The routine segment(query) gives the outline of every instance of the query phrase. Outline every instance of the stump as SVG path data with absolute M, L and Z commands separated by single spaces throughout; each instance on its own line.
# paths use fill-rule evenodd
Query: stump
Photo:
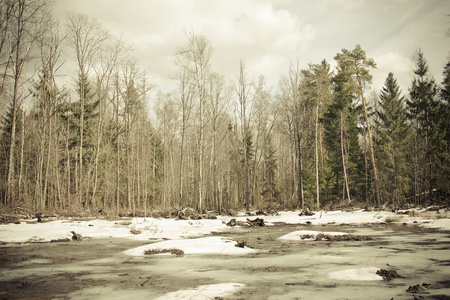
M 72 235 L 72 240 L 77 241 L 81 241 L 83 239 L 81 235 L 76 233 L 77 232 L 72 231 L 71 232 L 73 236 Z

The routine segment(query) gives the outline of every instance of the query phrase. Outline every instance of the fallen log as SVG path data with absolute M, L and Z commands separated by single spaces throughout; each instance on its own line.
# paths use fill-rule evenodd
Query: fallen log
M 233 219 L 232 219 L 228 222 L 226 224 L 227 226 L 232 227 L 237 225 L 236 220 L 234 217 Z
M 251 226 L 259 226 L 261 227 L 265 225 L 264 223 L 264 219 L 260 218 L 257 218 L 253 220 L 251 220 L 247 218 L 247 223 Z
M 384 278 L 382 279 L 386 281 L 391 281 L 392 279 L 399 278 L 404 278 L 402 275 L 398 274 L 396 270 L 390 269 L 392 270 L 381 269 L 379 270 L 377 270 L 376 274 Z

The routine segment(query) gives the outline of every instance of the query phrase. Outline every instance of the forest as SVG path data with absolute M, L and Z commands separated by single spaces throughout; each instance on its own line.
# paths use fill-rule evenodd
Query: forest
M 386 74 L 385 84 L 380 91 L 370 92 L 374 62 L 358 44 L 352 49 L 343 49 L 334 56 L 336 69 L 325 60 L 302 67 L 294 58 L 274 92 L 267 85 L 263 75 L 252 79 L 244 60 L 237 66 L 235 78 L 226 78 L 212 69 L 213 47 L 207 37 L 186 29 L 185 38 L 173 52 L 176 71 L 171 78 L 177 88 L 168 93 L 161 92 L 148 78 L 133 55 L 132 47 L 106 30 L 98 20 L 79 13 L 68 14 L 63 25 L 52 20 L 50 4 L 44 0 L 5 0 L 0 2 L 0 199 L 2 210 L 37 212 L 82 211 L 135 214 L 148 211 L 190 207 L 199 211 L 216 210 L 219 214 L 238 209 L 329 209 L 345 205 L 402 207 L 409 204 L 418 205 L 448 203 L 450 194 L 450 102 L 450 59 L 443 67 L 443 82 L 437 82 L 429 71 L 425 52 L 416 50 L 412 81 L 407 91 L 401 91 L 394 73 Z M 62 77 L 72 79 L 61 83 Z

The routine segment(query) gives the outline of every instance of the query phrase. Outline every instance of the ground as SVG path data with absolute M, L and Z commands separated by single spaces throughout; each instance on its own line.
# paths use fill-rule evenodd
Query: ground
M 279 216 L 258 216 L 265 219 L 266 227 L 245 226 L 246 216 L 237 217 L 238 226 L 230 227 L 225 226 L 230 217 L 217 220 L 184 221 L 151 219 L 147 220 L 89 221 L 58 221 L 41 224 L 0 225 L 0 234 L 0 299 L 157 299 L 277 299 L 450 299 L 450 235 L 447 214 L 434 217 L 425 212 L 420 216 L 358 211 L 354 212 L 323 212 L 311 217 L 298 217 L 298 213 L 286 213 Z M 180 248 L 185 254 L 172 254 L 144 255 L 144 249 Z M 375 273 L 380 269 L 395 270 L 403 277 L 387 281 Z M 72 230 L 85 237 L 80 241 L 62 241 L 66 236 L 70 238 Z M 349 234 L 359 239 L 334 239 L 332 233 L 338 235 Z M 58 242 L 49 242 L 53 237 Z

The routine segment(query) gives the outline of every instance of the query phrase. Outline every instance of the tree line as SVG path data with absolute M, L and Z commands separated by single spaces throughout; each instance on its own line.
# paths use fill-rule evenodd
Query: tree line
M 394 74 L 390 72 L 381 91 L 369 93 L 373 75 L 369 74 L 376 64 L 358 44 L 352 49 L 342 49 L 334 58 L 337 66 L 333 71 L 326 60 L 302 68 L 297 60 L 292 62 L 273 94 L 262 75 L 256 79 L 250 76 L 244 60 L 237 66 L 235 78 L 226 78 L 212 69 L 213 48 L 207 37 L 186 30 L 184 44 L 174 51 L 175 72 L 171 77 L 177 88 L 165 94 L 150 83 L 133 56 L 131 47 L 105 30 L 97 20 L 78 13 L 69 13 L 61 26 L 52 20 L 49 3 L 43 0 L 5 0 L 0 3 L 0 28 L 1 104 L 0 194 L 2 207 L 40 211 L 76 210 L 107 211 L 114 213 L 169 209 L 189 206 L 200 210 L 213 209 L 221 213 L 230 209 L 329 208 L 341 205 L 383 205 L 426 204 L 449 200 L 449 126 L 450 60 L 444 67 L 442 83 L 436 83 L 429 71 L 424 54 L 418 49 L 415 61 L 414 78 L 406 94 L 401 91 Z M 155 95 L 152 118 L 148 103 L 150 95 Z M 60 76 L 73 79 L 68 83 L 60 84 Z

